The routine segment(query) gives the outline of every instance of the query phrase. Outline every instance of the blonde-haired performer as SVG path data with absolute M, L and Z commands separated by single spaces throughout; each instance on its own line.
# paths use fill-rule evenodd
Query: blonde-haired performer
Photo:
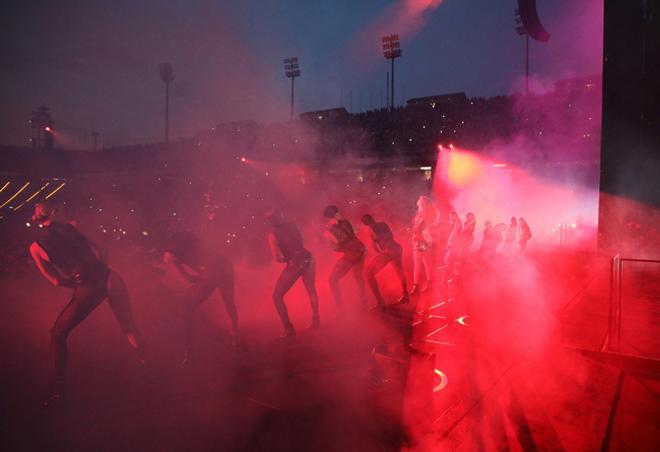
M 411 291 L 411 295 L 417 294 L 418 292 L 428 290 L 432 281 L 432 240 L 431 229 L 438 224 L 440 215 L 438 209 L 430 198 L 422 195 L 418 199 L 417 204 L 417 210 L 413 220 L 412 231 L 413 265 L 413 286 Z

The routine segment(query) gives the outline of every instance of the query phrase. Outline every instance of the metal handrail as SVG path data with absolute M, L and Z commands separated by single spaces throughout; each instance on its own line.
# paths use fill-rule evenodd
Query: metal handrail
M 624 258 L 617 254 L 611 259 L 610 288 L 609 313 L 608 330 L 607 335 L 600 351 L 608 351 L 620 353 L 621 347 L 621 334 L 622 290 L 623 264 L 625 262 L 652 263 L 660 263 L 660 260 L 654 259 Z

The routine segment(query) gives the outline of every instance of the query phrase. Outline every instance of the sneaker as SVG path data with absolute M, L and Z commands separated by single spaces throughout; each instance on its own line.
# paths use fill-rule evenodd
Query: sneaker
M 58 393 L 53 393 L 43 402 L 43 406 L 48 409 L 53 409 L 57 407 L 62 405 L 65 399 L 64 399 L 63 395 L 62 395 Z
M 191 356 L 190 352 L 186 350 L 180 364 L 182 365 L 180 366 L 186 366 L 190 365 L 191 361 Z
M 279 339 L 284 341 L 291 342 L 295 341 L 296 337 L 296 335 L 295 331 L 292 326 L 291 328 L 287 328 L 283 333 L 283 334 L 279 336 Z
M 320 329 L 320 320 L 318 316 L 313 316 L 311 323 L 307 326 L 307 329 L 312 330 L 316 330 Z

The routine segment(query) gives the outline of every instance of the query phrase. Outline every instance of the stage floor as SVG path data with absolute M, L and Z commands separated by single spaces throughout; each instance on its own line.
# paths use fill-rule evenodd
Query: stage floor
M 55 411 L 40 407 L 47 389 L 49 329 L 67 297 L 66 290 L 56 296 L 36 274 L 3 279 L 0 312 L 1 399 L 4 410 L 1 439 L 3 450 L 298 450 L 302 451 L 471 450 L 599 450 L 605 439 L 611 450 L 659 450 L 660 443 L 658 375 L 640 373 L 597 354 L 607 327 L 609 274 L 606 261 L 587 254 L 541 253 L 526 257 L 502 257 L 489 265 L 472 262 L 448 288 L 436 286 L 409 306 L 394 308 L 385 315 L 362 311 L 353 305 L 341 319 L 328 312 L 318 333 L 304 330 L 300 324 L 298 341 L 291 345 L 274 340 L 280 330 L 275 320 L 265 326 L 260 315 L 243 312 L 244 346 L 233 349 L 223 324 L 212 315 L 221 306 L 217 299 L 201 311 L 196 353 L 190 366 L 181 366 L 181 322 L 175 307 L 148 290 L 136 290 L 133 297 L 138 319 L 142 319 L 153 363 L 150 373 L 138 368 L 107 306 L 101 306 L 70 338 L 69 401 Z M 644 351 L 657 351 L 651 323 L 639 320 L 636 334 L 626 333 L 626 345 Z M 653 279 L 647 279 L 634 312 L 653 319 Z M 374 348 L 392 357 L 392 366 L 374 380 Z M 401 319 L 412 324 L 413 354 L 401 346 L 409 340 Z M 264 309 L 272 317 L 270 300 L 263 300 Z M 403 367 L 407 375 L 394 375 Z

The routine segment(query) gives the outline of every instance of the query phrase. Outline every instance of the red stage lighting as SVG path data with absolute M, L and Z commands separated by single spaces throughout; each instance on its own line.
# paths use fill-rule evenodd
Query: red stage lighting
M 245 157 L 241 157 L 240 160 L 241 162 L 246 163 L 247 163 L 247 159 Z
M 51 132 L 52 131 L 51 127 L 47 126 L 46 126 L 44 130 L 47 132 Z

